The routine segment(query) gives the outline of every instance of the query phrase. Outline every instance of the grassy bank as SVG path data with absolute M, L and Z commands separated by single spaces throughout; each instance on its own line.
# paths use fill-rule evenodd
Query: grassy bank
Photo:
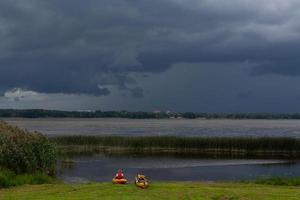
M 272 177 L 268 178 L 259 178 L 255 180 L 249 182 L 251 183 L 267 185 L 282 186 L 300 186 L 300 178 L 296 177 L 289 178 L 275 177 Z
M 300 157 L 300 140 L 292 138 L 273 138 L 269 137 L 259 138 L 232 137 L 228 138 L 220 137 L 186 137 L 164 136 L 138 137 L 114 136 L 63 136 L 50 139 L 57 144 L 63 153 L 97 153 L 101 152 L 112 153 L 143 153 L 147 154 L 156 153 L 180 153 L 208 155 L 214 156 L 217 155 L 223 155 L 234 156 L 238 155 L 243 156 L 256 156 L 296 158 Z
M 0 189 L 3 188 L 7 188 L 16 186 L 27 185 L 27 184 L 32 185 L 42 184 L 49 183 L 54 183 L 55 181 L 55 179 L 43 173 L 39 172 L 38 172 L 31 174 L 17 174 L 12 171 L 8 170 L 1 170 L 0 173 Z
M 128 200 L 136 200 L 140 199 L 151 200 L 157 199 L 162 200 L 174 200 L 178 199 L 182 200 L 186 199 L 205 200 L 295 200 L 300 199 L 300 192 L 299 187 L 283 186 L 274 186 L 253 184 L 235 183 L 152 183 L 148 190 L 137 189 L 133 184 L 125 185 L 113 185 L 110 183 L 99 183 L 95 184 L 72 185 L 62 184 L 56 184 L 32 186 L 25 186 L 0 190 L 0 200 L 23 200 L 28 199 L 51 200 L 61 200 L 66 199 L 79 200 L 83 199 L 88 200 L 97 200 L 95 199 L 108 200 L 121 199 Z

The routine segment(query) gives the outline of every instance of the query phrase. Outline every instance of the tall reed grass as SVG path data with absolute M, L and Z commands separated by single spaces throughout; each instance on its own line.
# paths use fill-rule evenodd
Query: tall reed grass
M 257 138 L 235 137 L 188 137 L 166 136 L 129 137 L 124 136 L 63 136 L 50 139 L 60 146 L 68 147 L 77 146 L 85 147 L 86 150 L 90 147 L 108 147 L 130 149 L 137 152 L 142 151 L 151 151 L 154 149 L 167 149 L 179 152 L 189 151 L 206 152 L 215 152 L 251 154 L 265 153 L 282 154 L 289 156 L 300 156 L 300 140 L 292 138 L 277 138 L 265 137 Z

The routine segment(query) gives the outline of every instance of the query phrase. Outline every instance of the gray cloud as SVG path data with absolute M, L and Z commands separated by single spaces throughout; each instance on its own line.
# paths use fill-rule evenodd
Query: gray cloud
M 227 63 L 234 62 L 247 62 L 252 64 L 252 75 L 263 75 L 272 73 L 286 75 L 300 75 L 299 67 L 300 59 L 298 55 L 300 48 L 300 26 L 299 22 L 300 14 L 300 3 L 295 0 L 245 0 L 220 1 L 196 0 L 127 0 L 123 1 L 95 0 L 76 0 L 70 1 L 48 0 L 44 1 L 32 0 L 27 1 L 16 0 L 0 2 L 0 85 L 9 89 L 16 87 L 39 92 L 48 93 L 84 94 L 93 95 L 110 95 L 109 86 L 116 86 L 121 90 L 129 91 L 134 97 L 143 97 L 143 91 L 136 81 L 131 77 L 130 73 L 159 73 L 167 70 L 174 64 L 178 63 L 211 62 Z
M 254 68 L 252 72 L 253 75 L 258 75 L 275 74 L 280 75 L 295 76 L 299 76 L 300 74 L 300 59 L 295 59 L 297 60 L 290 60 L 270 61 L 257 64 Z
M 142 88 L 138 87 L 134 88 L 130 90 L 131 91 L 131 95 L 136 98 L 140 98 L 144 97 L 143 90 Z
M 252 97 L 254 95 L 253 92 L 254 91 L 248 90 L 246 91 L 241 91 L 237 93 L 237 97 L 241 99 L 246 99 Z

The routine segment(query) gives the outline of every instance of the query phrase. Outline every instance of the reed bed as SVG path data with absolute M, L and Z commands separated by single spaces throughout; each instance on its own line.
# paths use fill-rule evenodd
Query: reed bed
M 111 150 L 120 151 L 124 150 L 134 152 L 193 152 L 200 153 L 221 154 L 219 153 L 230 154 L 257 155 L 261 154 L 280 155 L 290 157 L 296 157 L 300 156 L 300 140 L 293 138 L 281 138 L 261 137 L 257 138 L 235 137 L 188 137 L 166 136 L 127 137 L 126 136 L 63 136 L 59 137 L 53 138 L 50 139 L 64 149 L 68 149 L 69 154 L 73 150 L 78 153 L 78 151 L 99 151 L 104 150 L 108 151 Z

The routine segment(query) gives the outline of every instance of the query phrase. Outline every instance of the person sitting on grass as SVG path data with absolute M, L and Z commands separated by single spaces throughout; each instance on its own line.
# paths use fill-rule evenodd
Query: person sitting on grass
M 121 169 L 119 169 L 115 177 L 115 179 L 125 179 L 124 175 Z

